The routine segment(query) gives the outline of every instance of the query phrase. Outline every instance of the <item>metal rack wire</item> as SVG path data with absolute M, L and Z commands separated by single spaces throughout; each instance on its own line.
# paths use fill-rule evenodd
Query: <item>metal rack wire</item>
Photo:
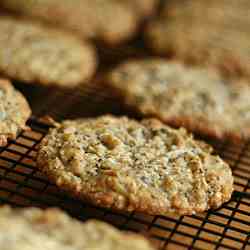
M 32 118 L 28 123 L 32 131 L 21 132 L 16 141 L 11 141 L 5 148 L 1 148 L 0 153 L 0 203 L 3 204 L 7 203 L 16 206 L 37 206 L 41 207 L 56 206 L 60 207 L 79 219 L 96 218 L 110 222 L 120 228 L 145 233 L 151 237 L 153 241 L 159 249 L 250 249 L 250 143 L 243 143 L 238 145 L 209 141 L 215 146 L 217 151 L 223 158 L 229 162 L 233 170 L 235 179 L 235 191 L 231 201 L 224 205 L 218 210 L 192 216 L 175 216 L 171 215 L 161 216 L 152 216 L 135 213 L 119 213 L 80 202 L 70 197 L 48 181 L 36 168 L 35 159 L 38 145 L 49 129 L 49 125 Z M 82 94 L 78 97 L 82 100 Z M 70 107 L 75 109 L 74 105 Z
M 30 102 L 35 116 L 28 121 L 31 131 L 23 131 L 15 141 L 10 141 L 6 147 L 0 149 L 0 204 L 10 204 L 14 206 L 31 206 L 46 207 L 55 206 L 60 207 L 68 212 L 73 216 L 83 220 L 90 218 L 97 218 L 109 222 L 122 229 L 143 233 L 150 237 L 156 246 L 160 249 L 204 249 L 230 249 L 234 250 L 239 249 L 250 250 L 250 142 L 242 143 L 236 145 L 229 142 L 221 142 L 208 139 L 206 140 L 214 146 L 218 154 L 228 162 L 232 168 L 235 179 L 235 191 L 230 201 L 217 210 L 191 216 L 176 216 L 172 215 L 160 216 L 153 216 L 136 213 L 128 213 L 116 212 L 86 204 L 70 197 L 48 181 L 36 167 L 35 161 L 38 145 L 49 129 L 49 125 L 42 122 L 35 118 L 45 115 L 49 115 L 56 119 L 92 116 L 106 113 L 134 115 L 123 107 L 117 99 L 113 97 L 108 88 L 98 81 L 94 81 L 88 84 L 73 90 L 61 90 L 54 88 L 46 88 L 39 86 L 24 85 L 19 83 L 14 84 L 26 95 Z M 138 47 L 107 51 L 102 51 L 102 65 L 110 65 L 127 57 L 145 55 L 145 51 L 140 50 L 140 42 Z M 119 58 L 116 62 L 105 62 L 106 58 Z M 129 53 L 124 55 L 125 50 Z

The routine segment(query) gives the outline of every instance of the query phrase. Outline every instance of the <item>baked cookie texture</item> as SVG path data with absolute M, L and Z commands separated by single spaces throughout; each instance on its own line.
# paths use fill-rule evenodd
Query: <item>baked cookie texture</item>
M 200 212 L 210 208 L 217 208 L 224 202 L 230 199 L 233 188 L 233 179 L 231 170 L 227 164 L 217 156 L 211 154 L 212 149 L 204 143 L 195 140 L 182 129 L 178 130 L 169 127 L 155 119 L 147 119 L 140 122 L 124 117 L 119 118 L 108 115 L 94 118 L 64 121 L 59 127 L 50 130 L 48 134 L 41 143 L 37 159 L 38 168 L 54 183 L 74 196 L 84 201 L 88 201 L 96 205 L 110 208 L 115 210 L 132 211 L 138 211 L 158 215 L 165 215 L 170 212 L 182 215 Z
M 121 232 L 106 223 L 94 220 L 90 220 L 83 223 L 72 218 L 60 210 L 53 208 L 42 210 L 37 208 L 15 209 L 6 206 L 0 208 L 0 250 L 50 250 L 85 250 L 89 249 L 104 250 L 127 250 L 131 249 L 138 250 L 152 250 L 154 249 L 147 240 L 138 234 Z
M 98 0 L 75 0 L 71 1 L 65 0 L 45 0 L 41 1 L 11 0 L 3 0 L 0 4 L 9 10 L 11 10 L 23 15 L 34 17 L 54 25 L 63 27 L 72 31 L 84 38 L 96 38 L 110 44 L 116 44 L 130 38 L 136 31 L 140 21 L 144 16 L 152 13 L 155 9 L 157 0 L 107 0 L 100 1 Z
M 250 88 L 249 83 L 241 80 L 230 80 L 224 78 L 212 69 L 207 69 L 199 67 L 190 67 L 178 62 L 170 62 L 160 59 L 145 59 L 147 60 L 128 61 L 119 66 L 109 74 L 108 79 L 109 84 L 122 96 L 126 104 L 136 109 L 140 114 L 157 117 L 170 125 L 186 127 L 188 130 L 221 139 L 240 140 L 250 139 Z
M 91 77 L 95 71 L 96 65 L 96 58 L 94 48 L 87 43 L 79 39 L 68 33 L 64 33 L 35 22 L 18 18 L 11 16 L 0 16 L 0 28 L 1 32 L 0 41 L 0 72 L 7 76 L 24 82 L 33 83 L 38 83 L 46 85 L 56 85 L 62 87 L 73 87 L 85 81 Z
M 158 0 L 123 0 L 124 2 L 129 4 L 132 7 L 130 8 L 135 8 L 134 10 L 139 14 L 143 16 L 143 17 L 148 16 L 152 16 L 150 15 L 154 14 L 157 9 L 158 5 L 160 1 Z
M 249 63 L 250 53 L 250 47 L 249 43 L 250 37 L 249 29 L 250 23 L 250 1 L 246 0 L 241 0 L 237 1 L 231 0 L 210 0 L 212 1 L 194 0 L 187 1 L 177 0 L 171 0 L 166 2 L 161 15 L 149 25 L 147 36 L 147 40 L 149 44 L 158 54 L 169 55 L 189 63 L 208 65 L 216 67 L 226 74 L 230 74 L 231 76 L 250 77 L 250 67 Z
M 15 139 L 17 135 L 21 130 L 26 128 L 25 124 L 31 113 L 30 107 L 25 98 L 20 92 L 15 89 L 9 81 L 0 78 L 0 146 L 5 146 L 8 139 Z

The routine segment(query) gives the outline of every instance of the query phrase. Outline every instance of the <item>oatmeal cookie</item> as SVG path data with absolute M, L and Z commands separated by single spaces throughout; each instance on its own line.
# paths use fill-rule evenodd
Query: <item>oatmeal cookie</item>
M 192 131 L 221 139 L 245 140 L 250 138 L 250 87 L 248 83 L 243 81 L 226 79 L 211 69 L 206 69 L 198 67 L 189 67 L 177 62 L 169 62 L 159 59 L 149 59 L 147 60 L 129 61 L 117 67 L 108 77 L 109 84 L 123 96 L 126 104 L 135 108 L 142 114 L 148 116 L 154 116 L 171 125 L 178 126 L 183 126 Z
M 127 250 L 131 249 L 136 250 L 152 250 L 154 249 L 148 241 L 141 236 L 137 234 L 125 232 L 121 232 L 106 223 L 94 220 L 90 220 L 83 223 L 72 218 L 60 210 L 53 208 L 42 210 L 37 208 L 15 209 L 6 206 L 1 208 L 0 209 L 0 249 L 3 250 L 82 250 L 92 249 L 109 250 Z
M 224 202 L 229 200 L 233 189 L 233 178 L 229 166 L 217 156 L 212 155 L 211 148 L 207 145 L 195 140 L 182 129 L 178 130 L 173 129 L 154 119 L 146 119 L 140 122 L 124 117 L 114 117 L 108 115 L 94 118 L 64 121 L 60 126 L 51 130 L 41 143 L 37 160 L 38 168 L 47 175 L 50 180 L 79 199 L 85 200 L 97 205 L 117 210 L 136 211 L 159 215 L 165 215 L 169 212 L 179 214 L 192 214 L 212 208 L 217 208 Z
M 61 87 L 72 87 L 77 85 L 90 78 L 94 73 L 96 66 L 96 61 L 94 49 L 88 43 L 81 40 L 68 33 L 64 33 L 35 22 L 18 18 L 11 16 L 0 16 L 0 28 L 1 32 L 0 41 L 0 72 L 9 77 L 25 82 L 39 83 L 47 85 L 57 85 Z
M 157 53 L 169 55 L 189 63 L 200 65 L 211 65 L 219 69 L 224 73 L 233 76 L 250 77 L 250 66 L 249 62 L 250 56 L 250 46 L 249 42 L 250 38 L 249 28 L 250 24 L 250 1 L 246 0 L 221 0 L 201 1 L 191 0 L 187 1 L 177 0 L 166 1 L 166 3 L 161 15 L 149 25 L 147 37 L 148 43 Z
M 15 139 L 17 135 L 21 130 L 26 128 L 25 124 L 31 113 L 30 107 L 25 98 L 20 92 L 15 89 L 9 81 L 0 78 L 0 146 L 5 146 L 7 143 L 7 139 Z
M 1 5 L 8 9 L 20 14 L 37 18 L 53 25 L 60 26 L 70 30 L 81 36 L 81 37 L 94 38 L 101 40 L 109 44 L 116 44 L 128 39 L 135 33 L 140 22 L 143 16 L 148 15 L 153 12 L 153 11 L 156 6 L 155 2 L 158 0 L 123 0 L 119 1 L 115 0 L 76 0 L 72 1 L 66 0 L 46 0 L 40 1 L 28 0 L 1 0 Z

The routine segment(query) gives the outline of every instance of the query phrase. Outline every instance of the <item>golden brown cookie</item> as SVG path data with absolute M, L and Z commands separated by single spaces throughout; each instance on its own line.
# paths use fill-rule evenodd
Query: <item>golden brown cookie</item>
M 156 10 L 159 3 L 159 0 L 122 0 L 125 2 L 123 3 L 128 3 L 133 9 L 135 12 L 143 16 L 151 16 L 155 11 Z
M 128 39 L 135 33 L 142 17 L 150 14 L 155 10 L 157 0 L 123 0 L 119 1 L 115 0 L 76 0 L 72 1 L 64 0 L 48 0 L 38 1 L 32 0 L 28 1 L 24 0 L 3 0 L 0 4 L 6 8 L 20 14 L 38 18 L 51 24 L 69 29 L 83 37 L 96 38 L 110 44 L 115 44 Z
M 10 82 L 6 80 L 0 79 L 0 146 L 5 146 L 7 143 L 7 139 L 15 139 L 17 135 L 21 130 L 26 128 L 25 124 L 31 113 L 30 107 L 25 98 L 20 92 L 15 89 Z
M 250 87 L 248 83 L 242 81 L 225 79 L 217 74 L 211 69 L 206 69 L 198 67 L 189 67 L 177 62 L 169 62 L 159 59 L 149 59 L 147 60 L 129 61 L 117 67 L 108 77 L 108 82 L 119 94 L 123 96 L 126 104 L 135 108 L 142 114 L 148 116 L 154 116 L 169 124 L 177 126 L 183 126 L 194 132 L 223 139 L 250 139 Z
M 191 0 L 187 1 L 179 0 L 171 0 L 165 2 L 165 7 L 162 12 L 161 16 L 154 21 L 150 25 L 147 37 L 148 42 L 154 50 L 160 54 L 172 55 L 174 57 L 189 63 L 208 65 L 212 65 L 218 68 L 224 73 L 234 76 L 245 76 L 250 77 L 250 66 L 249 62 L 250 58 L 250 34 L 249 30 L 250 22 L 250 1 L 246 0 L 221 0 L 201 1 Z
M 83 223 L 72 218 L 60 210 L 55 208 L 43 210 L 37 208 L 15 209 L 6 206 L 1 208 L 0 209 L 0 250 L 93 250 L 131 250 L 153 250 L 154 248 L 141 236 L 137 234 L 125 232 L 121 232 L 106 223 L 94 220 L 90 220 Z
M 64 121 L 60 126 L 51 130 L 42 142 L 38 153 L 37 164 L 39 169 L 48 176 L 51 181 L 77 198 L 88 201 L 97 205 L 114 209 L 128 211 L 138 211 L 158 215 L 165 215 L 169 212 L 180 214 L 192 214 L 212 208 L 217 208 L 224 202 L 230 199 L 233 188 L 233 179 L 231 170 L 227 164 L 217 156 L 212 155 L 212 150 L 208 145 L 195 140 L 182 129 L 180 130 L 173 129 L 154 119 L 147 119 L 140 122 L 124 117 L 119 118 L 111 116 L 103 116 L 96 118 Z
M 91 77 L 95 71 L 96 63 L 95 51 L 89 44 L 79 39 L 68 33 L 61 32 L 47 27 L 41 24 L 28 20 L 21 19 L 10 16 L 0 16 L 0 28 L 1 32 L 0 41 L 0 72 L 7 76 L 24 82 L 35 83 L 39 83 L 47 85 L 57 85 L 63 87 L 73 87 L 85 81 Z

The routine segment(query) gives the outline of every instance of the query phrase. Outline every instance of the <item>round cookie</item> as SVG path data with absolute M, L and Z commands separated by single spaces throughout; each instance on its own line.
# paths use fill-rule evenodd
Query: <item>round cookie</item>
M 6 80 L 0 79 L 0 146 L 5 146 L 7 143 L 7 139 L 15 139 L 17 135 L 21 130 L 26 128 L 25 124 L 31 113 L 30 107 L 25 98 L 19 91 L 15 90 L 11 83 Z
M 219 69 L 227 75 L 236 76 L 241 76 L 250 78 L 250 66 L 249 62 L 250 56 L 250 46 L 249 42 L 250 38 L 249 28 L 250 24 L 250 16 L 249 11 L 250 5 L 250 1 L 246 0 L 241 0 L 237 1 L 231 0 L 225 0 L 197 1 L 193 0 L 189 1 L 170 0 L 166 2 L 161 15 L 152 22 L 149 26 L 146 39 L 151 47 L 158 53 L 164 55 L 170 55 L 175 58 L 186 61 L 184 62 L 200 65 L 211 65 Z
M 149 59 L 145 60 L 129 61 L 119 66 L 111 72 L 108 78 L 109 84 L 116 90 L 118 94 L 122 95 L 126 104 L 136 109 L 142 114 L 148 116 L 154 116 L 169 124 L 176 126 L 185 126 L 188 130 L 221 139 L 230 139 L 237 140 L 250 138 L 250 87 L 249 83 L 242 81 L 225 79 L 211 69 L 206 69 L 199 67 L 189 67 L 177 62 L 169 62 L 165 60 L 157 59 Z
M 88 201 L 97 205 L 119 210 L 130 211 L 137 211 L 159 215 L 164 215 L 169 212 L 180 214 L 192 214 L 211 208 L 217 208 L 224 202 L 230 199 L 233 188 L 233 178 L 229 166 L 217 156 L 211 155 L 211 148 L 207 145 L 195 140 L 182 129 L 178 130 L 169 127 L 154 119 L 147 119 L 140 122 L 124 117 L 119 118 L 111 116 L 102 116 L 97 118 L 65 121 L 56 128 L 52 129 L 43 140 L 40 146 L 37 159 L 38 168 L 47 175 L 50 180 L 63 189 L 80 199 Z
M 152 250 L 154 249 L 149 242 L 145 240 L 142 236 L 133 233 L 121 232 L 106 223 L 94 220 L 90 220 L 83 223 L 72 218 L 60 210 L 54 208 L 45 210 L 42 210 L 37 208 L 15 209 L 6 206 L 1 208 L 0 209 L 0 242 L 1 250 L 84 250 L 91 249 L 114 250 L 126 250 L 130 249 L 137 250 Z
M 90 78 L 95 71 L 96 65 L 96 58 L 94 49 L 88 43 L 83 41 L 68 33 L 64 33 L 35 22 L 18 18 L 11 16 L 0 16 L 0 28 L 1 32 L 0 41 L 0 72 L 7 76 L 24 82 L 33 83 L 38 83 L 46 85 L 57 85 L 61 87 L 73 87 L 80 84 Z
M 7 9 L 26 16 L 30 16 L 45 21 L 50 24 L 63 27 L 72 31 L 85 38 L 95 38 L 111 45 L 119 43 L 130 38 L 136 31 L 140 21 L 144 15 L 152 13 L 154 7 L 152 2 L 157 0 L 137 0 L 132 2 L 131 0 L 123 0 L 119 1 L 115 0 L 76 0 L 72 1 L 64 0 L 54 0 L 32 1 L 27 2 L 26 0 L 1 0 L 1 5 Z

